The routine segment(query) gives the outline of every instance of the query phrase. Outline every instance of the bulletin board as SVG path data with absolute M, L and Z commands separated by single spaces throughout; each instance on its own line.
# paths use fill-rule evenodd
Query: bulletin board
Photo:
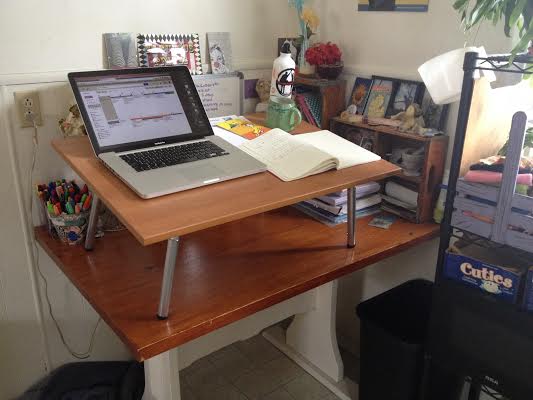
M 242 72 L 234 72 L 229 74 L 218 74 L 200 75 L 192 76 L 203 105 L 209 118 L 229 115 L 242 115 L 243 107 L 244 81 Z

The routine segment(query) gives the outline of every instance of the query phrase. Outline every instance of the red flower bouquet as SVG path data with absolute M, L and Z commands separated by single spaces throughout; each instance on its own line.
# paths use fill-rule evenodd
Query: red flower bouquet
M 317 43 L 307 50 L 305 54 L 305 58 L 308 63 L 312 65 L 337 65 L 341 63 L 342 53 L 338 46 L 330 42 L 326 43 Z
M 342 52 L 337 45 L 330 42 L 326 43 L 317 43 L 307 50 L 305 54 L 305 59 L 309 64 L 317 66 L 317 72 L 320 77 L 326 79 L 337 79 L 343 69 L 343 65 L 341 60 L 342 56 Z

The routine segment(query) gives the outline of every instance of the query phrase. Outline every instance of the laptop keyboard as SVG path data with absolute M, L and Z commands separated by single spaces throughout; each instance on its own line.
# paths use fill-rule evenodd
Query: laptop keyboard
M 157 148 L 140 152 L 121 155 L 119 156 L 138 172 L 161 168 L 171 166 L 212 158 L 230 154 L 223 149 L 209 141 L 203 141 L 186 144 L 162 148 Z

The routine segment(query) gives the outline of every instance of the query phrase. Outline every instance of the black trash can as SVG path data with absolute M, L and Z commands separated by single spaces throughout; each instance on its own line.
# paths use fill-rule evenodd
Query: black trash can
M 359 400 L 414 400 L 418 398 L 424 369 L 424 344 L 426 339 L 431 309 L 432 289 L 433 284 L 425 280 L 411 280 L 382 294 L 361 303 L 357 307 L 357 314 L 361 320 L 360 337 L 360 363 Z

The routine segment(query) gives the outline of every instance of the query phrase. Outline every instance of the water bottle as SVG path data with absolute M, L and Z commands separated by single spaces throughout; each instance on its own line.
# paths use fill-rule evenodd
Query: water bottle
M 294 83 L 295 71 L 295 61 L 291 58 L 290 43 L 284 43 L 281 50 L 279 57 L 274 60 L 273 67 L 271 85 L 270 96 L 284 97 L 286 98 L 291 97 Z

